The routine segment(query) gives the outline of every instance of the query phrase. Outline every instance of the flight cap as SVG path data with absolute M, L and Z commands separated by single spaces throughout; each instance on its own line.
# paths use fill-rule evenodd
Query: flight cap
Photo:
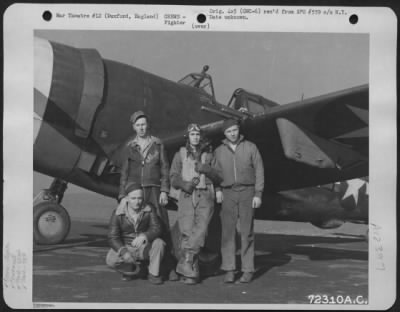
M 130 119 L 131 123 L 135 123 L 139 118 L 143 117 L 147 118 L 147 115 L 142 111 L 140 110 L 135 112 L 131 115 Z
M 235 119 L 227 119 L 226 121 L 225 119 L 222 126 L 222 130 L 224 133 L 226 129 L 230 128 L 230 127 L 235 125 L 239 126 L 239 122 Z

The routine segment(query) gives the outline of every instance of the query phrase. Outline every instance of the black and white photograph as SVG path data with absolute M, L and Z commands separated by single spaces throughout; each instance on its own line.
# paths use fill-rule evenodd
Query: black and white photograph
M 25 250 L 16 243 L 5 241 L 5 284 L 29 285 L 31 303 L 37 308 L 93 306 L 139 308 L 181 308 L 186 307 L 250 309 L 289 308 L 325 308 L 368 309 L 389 304 L 394 290 L 391 279 L 386 285 L 388 300 L 384 303 L 375 300 L 378 287 L 394 267 L 394 237 L 388 239 L 388 233 L 395 233 L 395 192 L 395 150 L 391 132 L 395 126 L 395 78 L 385 69 L 390 67 L 392 43 L 382 46 L 376 42 L 381 30 L 368 30 L 361 8 L 357 17 L 350 9 L 266 7 L 206 7 L 191 9 L 170 7 L 130 6 L 124 8 L 85 6 L 80 14 L 79 7 L 55 6 L 39 17 L 43 20 L 30 33 L 27 74 L 32 75 L 21 90 L 30 89 L 31 105 L 22 108 L 31 120 L 32 129 L 9 128 L 17 141 L 22 130 L 31 134 L 20 145 L 29 145 L 31 158 L 27 165 L 31 190 L 22 196 L 34 203 L 22 210 L 29 215 L 29 225 L 23 235 L 30 247 Z M 264 16 L 293 16 L 293 25 L 282 27 L 251 21 L 256 14 L 257 22 Z M 313 27 L 315 15 L 327 20 L 327 26 Z M 333 16 L 346 25 L 331 27 Z M 16 217 L 8 227 L 24 227 Z M 14 161 L 22 157 L 23 150 L 13 153 Z M 392 17 L 386 10 L 376 18 Z M 227 23 L 211 29 L 220 19 Z M 126 28 L 117 23 L 133 23 Z M 22 61 L 12 56 L 16 66 Z M 365 11 L 365 18 L 375 15 Z

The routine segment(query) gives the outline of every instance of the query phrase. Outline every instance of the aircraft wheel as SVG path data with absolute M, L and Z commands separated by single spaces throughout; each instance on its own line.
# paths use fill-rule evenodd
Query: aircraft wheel
M 43 245 L 48 245 L 60 243 L 65 239 L 69 232 L 71 223 L 69 215 L 65 208 L 58 204 L 53 202 L 42 202 L 34 206 L 33 217 L 33 221 L 34 239 L 35 243 Z

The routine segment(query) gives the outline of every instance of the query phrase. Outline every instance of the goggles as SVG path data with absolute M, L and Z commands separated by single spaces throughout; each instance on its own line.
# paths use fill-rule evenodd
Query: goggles
M 199 125 L 192 123 L 191 125 L 190 123 L 187 129 L 187 132 L 195 131 L 200 132 L 201 130 L 199 126 Z

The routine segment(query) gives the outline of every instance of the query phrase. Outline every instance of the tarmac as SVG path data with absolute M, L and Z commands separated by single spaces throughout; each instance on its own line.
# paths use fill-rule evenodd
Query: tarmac
M 353 304 L 368 303 L 368 244 L 365 238 L 367 225 L 346 224 L 337 229 L 321 230 L 307 223 L 274 221 L 255 221 L 256 270 L 254 280 L 248 284 L 223 284 L 223 271 L 204 277 L 198 285 L 186 285 L 181 282 L 166 281 L 161 285 L 150 284 L 146 279 L 135 279 L 128 282 L 122 280 L 120 275 L 105 265 L 105 257 L 109 247 L 107 241 L 108 221 L 106 217 L 111 211 L 104 211 L 92 219 L 80 217 L 86 215 L 76 210 L 71 212 L 72 222 L 71 231 L 67 239 L 61 244 L 49 246 L 41 245 L 34 246 L 33 259 L 33 288 L 32 295 L 34 303 L 130 303 L 134 309 L 140 303 L 161 304 L 173 303 L 177 309 L 180 304 L 211 304 L 218 309 L 218 304 L 307 304 L 320 298 L 334 302 L 340 301 L 344 298 Z M 176 214 L 173 210 L 170 214 L 171 223 L 175 222 Z

